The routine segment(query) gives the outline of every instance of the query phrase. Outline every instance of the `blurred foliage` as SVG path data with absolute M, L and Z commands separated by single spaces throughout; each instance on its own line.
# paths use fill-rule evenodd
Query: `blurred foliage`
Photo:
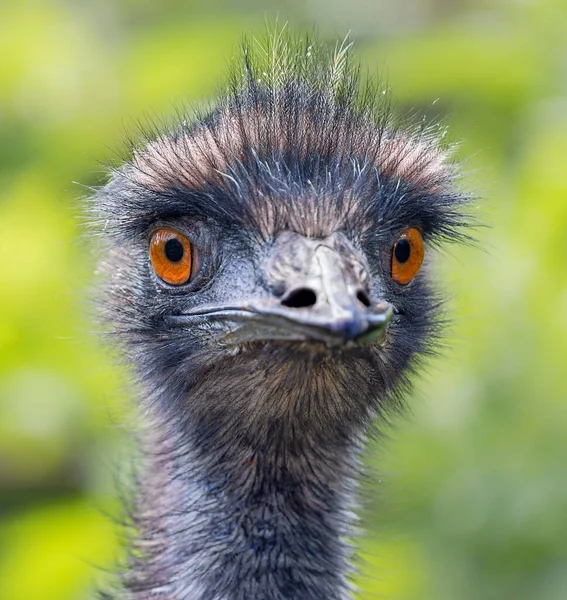
M 366 520 L 374 534 L 363 541 L 361 598 L 558 600 L 567 597 L 567 243 L 567 18 L 565 0 L 398 0 L 308 0 L 295 2 L 143 0 L 2 0 L 0 16 L 0 600 L 85 600 L 119 552 L 118 535 L 106 513 L 116 509 L 113 475 L 121 472 L 128 441 L 118 424 L 130 419 L 127 385 L 96 339 L 87 299 L 94 259 L 87 239 L 80 235 L 78 198 L 85 192 L 81 185 L 102 182 L 101 162 L 112 160 L 125 130 L 151 115 L 171 115 L 180 103 L 202 103 L 213 95 L 242 33 L 262 27 L 266 14 L 308 29 L 316 22 L 325 36 L 353 30 L 360 56 L 371 72 L 383 72 L 401 109 L 413 107 L 446 121 L 465 161 L 467 187 L 479 191 L 478 216 L 492 227 L 478 231 L 479 249 L 452 249 L 438 261 L 439 276 L 451 297 L 455 323 L 450 335 L 451 347 L 418 384 L 409 419 L 402 420 L 370 454 L 369 465 L 380 473 L 367 495 L 372 499 Z

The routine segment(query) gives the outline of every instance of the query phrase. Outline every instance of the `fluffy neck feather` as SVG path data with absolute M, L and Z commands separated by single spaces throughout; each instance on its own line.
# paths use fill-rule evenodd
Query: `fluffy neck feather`
M 225 408 L 238 405 L 242 395 L 229 397 L 221 379 L 216 385 L 199 386 L 182 399 L 189 412 L 186 419 L 172 418 L 171 405 L 161 401 L 152 404 L 154 434 L 148 444 L 148 465 L 140 485 L 140 499 L 134 511 L 133 520 L 138 533 L 132 553 L 134 560 L 124 582 L 130 598 L 140 600 L 150 597 L 162 600 L 341 600 L 350 598 L 349 559 L 351 552 L 347 539 L 351 535 L 355 517 L 352 511 L 354 482 L 359 466 L 359 434 L 324 436 L 310 431 L 301 416 L 312 403 L 325 407 L 352 402 L 352 398 L 328 396 L 337 393 L 336 380 L 333 386 L 298 384 L 295 388 L 260 385 L 245 390 L 249 406 L 270 405 L 275 408 L 269 417 L 258 415 L 259 427 L 251 422 L 247 432 L 237 428 Z M 295 416 L 276 412 L 281 406 L 294 407 Z M 196 408 L 203 402 L 203 394 L 211 412 L 207 415 Z

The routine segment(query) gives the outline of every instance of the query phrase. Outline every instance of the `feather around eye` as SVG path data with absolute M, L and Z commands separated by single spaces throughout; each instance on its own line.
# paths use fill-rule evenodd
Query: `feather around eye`
M 194 254 L 193 248 L 188 238 L 182 234 L 172 229 L 163 228 L 155 231 L 152 235 L 150 240 L 149 251 L 150 261 L 154 270 L 158 277 L 166 283 L 177 286 L 188 282 L 192 277 L 193 254 Z
M 402 285 L 406 285 L 411 282 L 418 272 L 423 262 L 424 256 L 424 248 L 422 235 L 417 228 L 408 228 L 397 240 L 392 249 L 391 275 L 394 280 Z

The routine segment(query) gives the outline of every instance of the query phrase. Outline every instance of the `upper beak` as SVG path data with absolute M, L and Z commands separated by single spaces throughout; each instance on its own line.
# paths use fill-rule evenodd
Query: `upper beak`
M 237 344 L 249 341 L 274 340 L 318 341 L 335 346 L 347 343 L 378 342 L 384 337 L 393 313 L 393 306 L 386 301 L 372 302 L 350 266 L 346 265 L 337 251 L 321 241 L 302 238 L 299 243 L 309 245 L 309 252 L 302 254 L 306 261 L 300 273 L 292 273 L 287 292 L 279 298 L 271 297 L 236 304 L 201 307 L 176 319 L 200 318 L 228 321 L 238 324 L 223 338 L 226 343 Z
M 301 276 L 283 297 L 277 306 L 270 302 L 255 305 L 255 311 L 267 317 L 276 317 L 296 330 L 302 328 L 308 338 L 335 344 L 378 340 L 384 335 L 393 313 L 392 306 L 386 302 L 373 303 L 352 271 L 344 263 L 337 251 L 322 242 L 318 242 L 315 246 L 309 262 Z M 311 240 L 301 240 L 305 243 Z

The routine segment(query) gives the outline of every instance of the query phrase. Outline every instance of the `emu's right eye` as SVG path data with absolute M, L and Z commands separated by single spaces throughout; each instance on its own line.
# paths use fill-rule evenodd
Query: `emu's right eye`
M 170 285 L 181 285 L 189 281 L 196 273 L 192 273 L 193 269 L 194 253 L 192 245 L 188 238 L 182 234 L 172 229 L 162 228 L 155 231 L 150 239 L 149 252 L 150 260 L 153 268 L 158 277 Z

